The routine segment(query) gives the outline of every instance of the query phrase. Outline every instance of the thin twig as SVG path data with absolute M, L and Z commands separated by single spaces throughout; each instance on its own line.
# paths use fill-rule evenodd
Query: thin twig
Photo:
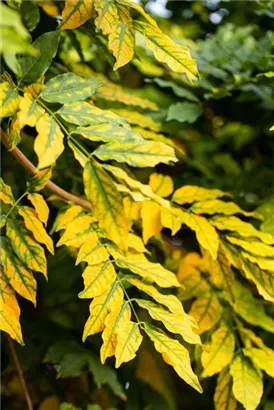
M 72 202 L 79 205 L 85 209 L 91 210 L 91 204 L 86 200 L 72 194 L 66 191 L 51 181 L 48 181 L 45 187 L 50 191 L 66 201 Z M 17 161 L 21 165 L 30 173 L 34 176 L 37 172 L 37 169 L 27 157 L 16 147 L 9 151 Z M 9 138 L 7 134 L 0 128 L 1 143 L 8 149 L 10 149 L 9 142 Z
M 8 346 L 12 356 L 21 385 L 24 392 L 25 397 L 27 405 L 27 409 L 29 410 L 33 410 L 33 406 L 28 389 L 26 384 L 21 366 L 15 349 L 14 346 L 13 341 L 9 335 L 7 333 L 7 338 Z

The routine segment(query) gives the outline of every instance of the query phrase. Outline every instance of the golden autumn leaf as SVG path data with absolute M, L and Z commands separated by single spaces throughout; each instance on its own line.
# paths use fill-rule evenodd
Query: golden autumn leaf
M 273 284 L 274 274 L 272 268 L 272 272 L 266 270 L 262 270 L 259 266 L 255 265 L 247 260 L 241 259 L 241 267 L 247 278 L 253 282 L 256 286 L 259 294 L 266 300 L 273 303 L 274 301 L 274 288 Z M 272 262 L 272 266 L 273 264 L 274 262 Z
M 15 201 L 13 195 L 11 187 L 9 185 L 5 184 L 4 180 L 1 177 L 0 180 L 0 200 L 7 204 L 14 205 Z
M 226 240 L 227 240 L 233 244 L 238 246 L 251 254 L 263 257 L 269 257 L 274 258 L 274 247 L 261 242 L 255 240 L 251 240 L 247 239 L 245 240 L 231 236 L 226 235 Z
M 46 168 L 44 169 L 39 171 L 35 174 L 33 178 L 30 179 L 27 183 L 27 187 L 29 192 L 37 192 L 41 190 L 45 187 L 47 183 L 50 179 L 52 174 L 51 168 Z
M 79 215 L 71 221 L 67 222 L 65 225 L 65 231 L 62 236 L 58 242 L 56 246 L 58 247 L 62 245 L 71 246 L 79 248 L 90 238 L 90 235 L 94 230 L 91 224 L 95 221 L 91 215 L 83 213 Z M 60 229 L 59 225 L 57 229 Z
M 41 222 L 42 222 L 46 225 L 48 220 L 49 214 L 49 209 L 47 204 L 42 195 L 37 193 L 29 193 L 27 197 L 28 199 L 32 204 Z
M 249 359 L 245 358 L 240 354 L 234 359 L 230 369 L 230 373 L 232 377 L 233 381 L 233 393 L 236 399 L 244 406 L 245 410 L 255 410 L 259 404 L 263 393 L 263 383 L 262 376 L 261 372 L 257 368 L 253 366 Z
M 196 202 L 192 205 L 191 209 L 194 213 L 199 214 L 209 214 L 207 215 L 216 214 L 222 214 L 226 215 L 241 214 L 248 217 L 256 217 L 256 213 L 252 212 L 247 212 L 241 209 L 239 206 L 232 202 L 225 202 L 221 200 L 215 199 L 211 199 L 213 200 L 209 200 Z
M 21 129 L 22 128 L 27 125 L 34 128 L 40 118 L 44 115 L 45 111 L 37 102 L 35 98 L 33 98 L 31 94 L 29 92 L 25 92 L 23 98 L 20 100 L 18 116 L 20 125 Z
M 237 403 L 234 396 L 233 397 L 232 386 L 232 379 L 229 373 L 229 369 L 224 369 L 219 375 L 217 381 L 217 383 L 214 395 L 214 406 L 215 410 L 236 410 L 237 404 Z
M 15 340 L 20 344 L 24 345 L 21 328 L 19 320 L 20 316 L 20 308 L 17 301 L 14 290 L 12 288 L 9 284 L 7 278 L 3 272 L 1 272 L 0 283 L 1 283 L 0 290 L 0 311 L 1 317 L 0 326 L 1 330 L 6 332 Z
M 82 216 L 86 215 L 82 207 L 78 205 L 74 205 L 67 209 L 63 214 L 59 215 L 59 216 L 55 225 L 55 230 L 58 231 L 64 229 L 72 222 L 76 222 L 77 219 Z
M 106 261 L 110 258 L 107 250 L 105 246 L 101 244 L 101 243 L 97 234 L 95 231 L 91 231 L 86 236 L 84 241 L 81 246 L 77 255 L 76 265 L 83 261 L 88 263 L 88 265 L 96 265 Z
M 52 1 L 48 0 L 39 0 L 38 3 L 38 4 L 48 15 L 52 17 L 56 17 L 59 15 L 59 11 L 57 6 L 53 0 Z
M 127 22 L 116 22 L 115 26 L 114 26 L 112 31 L 109 36 L 109 47 L 113 54 L 116 59 L 116 62 L 113 68 L 115 70 L 125 65 L 132 60 L 134 54 L 135 42 L 134 31 L 132 25 Z
M 199 327 L 197 330 L 198 333 L 201 334 L 208 330 L 212 329 L 215 324 L 220 320 L 222 312 L 222 305 L 220 304 L 216 294 L 211 291 L 202 293 L 192 304 L 189 313 L 189 315 L 194 317 Z
M 14 88 L 6 81 L 5 81 L 0 84 L 0 103 L 1 101 L 0 117 L 7 117 L 11 116 L 16 113 L 19 107 L 20 100 L 21 98 L 16 88 Z
M 7 238 L 1 238 L 1 263 L 3 267 L 6 276 L 12 288 L 19 294 L 26 299 L 31 301 L 36 306 L 36 291 L 37 285 L 32 273 L 25 266 L 16 255 L 13 251 L 10 243 Z
M 141 207 L 142 230 L 143 239 L 145 244 L 149 241 L 148 240 L 157 234 L 162 230 L 161 215 L 161 209 L 160 205 L 150 200 L 151 201 L 146 201 L 142 202 Z
M 98 162 L 91 159 L 86 165 L 83 176 L 86 196 L 90 201 L 92 205 L 94 213 L 99 223 L 99 226 L 105 231 L 109 238 L 119 246 L 123 250 L 127 250 L 127 239 L 129 227 L 129 224 L 126 217 L 123 205 L 122 197 L 115 186 L 112 179 Z
M 179 217 L 177 209 L 173 208 L 167 209 L 162 207 L 161 212 L 161 222 L 162 226 L 171 230 L 171 235 L 174 235 L 180 230 L 183 223 L 180 217 Z M 181 211 L 180 209 L 179 212 Z
M 203 201 L 210 200 L 225 196 L 231 195 L 227 193 L 218 189 L 207 189 L 202 187 L 187 185 L 186 185 L 182 187 L 177 189 L 174 193 L 172 197 L 172 201 L 177 203 L 181 205 L 181 204 L 190 203 L 203 200 Z
M 212 339 L 210 343 L 206 345 L 202 353 L 201 357 L 201 361 L 204 369 L 201 377 L 208 377 L 212 376 L 217 373 L 218 373 L 231 363 L 233 357 L 235 346 L 235 338 L 233 332 L 226 325 L 221 325 L 212 335 Z
M 62 22 L 59 28 L 61 30 L 74 29 L 82 25 L 91 18 L 93 10 L 93 4 L 92 0 L 66 0 L 64 8 L 62 12 Z
M 126 7 L 132 8 L 138 12 L 153 26 L 157 27 L 157 24 L 153 18 L 147 13 L 145 11 L 143 7 L 137 3 L 132 1 L 133 0 L 117 0 L 118 4 L 122 5 Z
M 46 168 L 50 166 L 55 163 L 58 157 L 63 153 L 64 147 L 63 140 L 64 136 L 59 126 L 55 121 L 49 114 L 45 113 L 39 120 L 36 125 L 36 129 L 38 134 L 35 139 L 34 146 L 34 150 L 38 157 L 39 162 L 38 165 L 39 168 Z
M 121 324 L 119 323 L 117 331 L 117 344 L 115 350 L 116 363 L 115 366 L 117 368 L 123 363 L 132 360 L 136 356 L 136 352 L 141 344 L 143 338 L 140 332 L 139 328 L 139 324 L 131 321 Z
M 128 247 L 135 250 L 136 252 L 143 253 L 148 252 L 144 245 L 144 244 L 141 238 L 138 236 L 132 233 L 129 233 L 128 238 Z
M 262 348 L 249 347 L 251 348 L 245 348 L 243 351 L 245 356 L 250 358 L 252 362 L 253 362 L 255 366 L 265 371 L 270 377 L 274 378 L 274 351 L 271 349 L 266 347 Z
M 53 242 L 51 238 L 47 233 L 41 222 L 37 217 L 35 211 L 31 208 L 27 206 L 21 206 L 19 209 L 18 213 L 23 217 L 26 228 L 32 232 L 35 239 L 40 243 L 45 244 L 47 248 L 51 254 L 54 254 L 54 249 Z
M 82 275 L 84 280 L 84 284 L 85 288 L 78 296 L 81 298 L 93 298 L 102 294 L 107 291 L 116 279 L 116 273 L 114 268 L 110 261 L 106 261 L 98 264 L 97 265 L 87 266 L 84 271 Z
M 173 191 L 174 187 L 172 178 L 168 175 L 164 175 L 156 173 L 154 173 L 150 175 L 149 180 L 149 184 L 152 189 L 154 193 L 164 198 L 170 196 Z
M 187 383 L 199 392 L 202 393 L 202 387 L 201 387 L 197 377 L 192 371 L 190 359 L 188 350 L 176 340 L 170 338 L 163 332 L 158 329 L 146 324 L 145 323 L 144 328 L 148 336 L 154 344 L 156 350 L 161 353 L 164 360 L 167 364 L 171 365 L 180 377 Z
M 258 256 L 250 255 L 249 253 L 245 252 L 241 252 L 241 253 L 244 257 L 244 258 L 252 263 L 252 265 L 256 264 L 262 270 L 268 270 L 270 274 L 271 272 L 272 274 L 272 278 L 274 275 L 274 261 L 273 259 L 263 258 Z

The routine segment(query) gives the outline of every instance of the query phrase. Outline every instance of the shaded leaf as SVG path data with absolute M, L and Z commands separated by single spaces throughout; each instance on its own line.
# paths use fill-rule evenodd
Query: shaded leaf
M 224 369 L 219 375 L 217 381 L 217 383 L 214 395 L 214 404 L 215 410 L 236 410 L 237 404 L 232 392 L 232 379 L 227 369 Z
M 161 217 L 161 209 L 160 205 L 151 200 L 149 201 L 144 201 L 141 206 L 142 231 L 143 238 L 145 245 L 148 241 L 148 240 L 157 234 L 162 230 Z
M 202 114 L 202 110 L 200 105 L 192 103 L 187 102 L 179 103 L 181 102 L 174 104 L 170 105 L 168 109 L 166 121 L 170 121 L 175 120 L 179 122 L 184 123 L 186 122 L 191 124 L 195 122 L 200 116 Z
M 207 292 L 203 292 L 193 303 L 189 312 L 189 315 L 194 317 L 199 327 L 197 330 L 198 333 L 201 334 L 208 330 L 212 329 L 216 323 L 220 320 L 222 312 L 222 307 L 215 293 L 211 291 Z
M 19 107 L 20 99 L 19 93 L 18 93 L 17 89 L 13 88 L 8 82 L 5 81 L 0 83 L 0 98 L 1 104 L 0 117 L 7 117 L 11 116 L 16 113 Z
M 114 123 L 103 122 L 101 123 L 92 125 L 85 127 L 77 127 L 73 134 L 78 134 L 87 139 L 94 141 L 101 141 L 105 142 L 116 141 L 121 141 L 122 144 L 125 139 L 131 138 L 141 138 L 140 134 L 135 133 L 129 130 Z
M 263 349 L 251 347 L 252 348 L 245 348 L 243 351 L 245 356 L 249 357 L 256 367 L 257 367 L 265 371 L 270 377 L 274 378 L 274 352 L 272 349 L 265 347 Z
M 211 215 L 214 214 L 218 214 L 231 215 L 239 213 L 250 217 L 256 217 L 256 214 L 252 212 L 247 212 L 243 210 L 233 202 L 225 202 L 217 199 L 210 200 L 203 202 L 196 202 L 192 205 L 191 210 L 196 213 L 199 214 L 207 214 Z
M 150 175 L 149 180 L 149 184 L 154 193 L 164 198 L 169 196 L 173 191 L 174 187 L 172 178 L 168 175 L 164 175 L 156 173 L 154 173 Z

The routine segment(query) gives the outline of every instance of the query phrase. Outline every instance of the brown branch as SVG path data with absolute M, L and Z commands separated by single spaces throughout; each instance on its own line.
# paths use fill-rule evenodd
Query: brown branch
M 45 187 L 50 191 L 66 201 L 72 202 L 86 209 L 91 210 L 91 204 L 86 200 L 72 194 L 66 191 L 51 181 L 48 181 Z M 16 147 L 9 151 L 17 161 L 21 165 L 30 173 L 34 176 L 37 172 L 37 169 L 27 157 Z M 9 142 L 9 138 L 7 134 L 0 128 L 1 143 L 9 150 L 10 149 Z
M 9 335 L 7 333 L 7 338 L 8 346 L 12 356 L 19 379 L 23 389 L 27 405 L 27 409 L 29 410 L 33 410 L 33 406 L 29 392 L 27 387 L 22 369 L 16 351 L 14 347 L 13 341 Z

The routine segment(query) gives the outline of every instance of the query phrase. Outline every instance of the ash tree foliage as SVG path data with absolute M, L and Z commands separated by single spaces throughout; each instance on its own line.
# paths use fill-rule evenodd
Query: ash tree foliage
M 6 340 L 12 339 L 35 408 L 68 410 L 83 409 L 172 410 L 181 409 L 252 410 L 273 408 L 274 353 L 272 349 L 274 328 L 273 309 L 274 294 L 273 153 L 274 67 L 273 2 L 167 2 L 164 17 L 152 16 L 153 2 L 82 0 L 52 1 L 16 1 L 1 2 L 2 25 L 1 30 L 1 135 L 3 163 L 1 185 L 1 328 L 7 335 L 3 340 L 3 403 L 6 409 L 26 408 L 18 376 L 13 368 Z

